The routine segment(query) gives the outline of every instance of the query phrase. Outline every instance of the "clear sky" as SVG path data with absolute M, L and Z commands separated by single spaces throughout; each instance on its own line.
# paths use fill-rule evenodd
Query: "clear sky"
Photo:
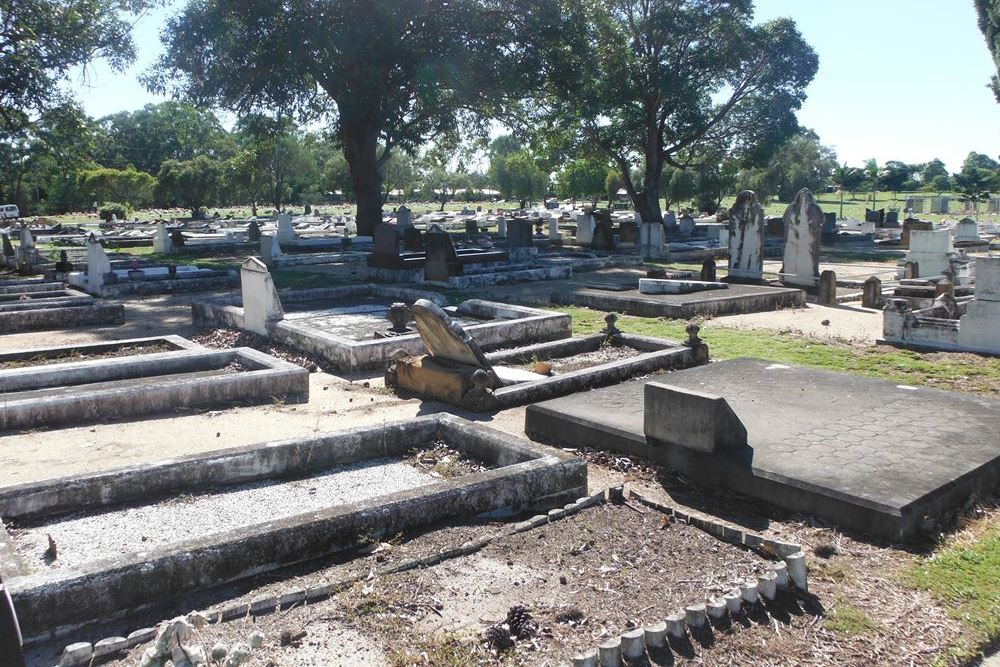
M 757 0 L 758 19 L 791 16 L 820 57 L 820 69 L 808 91 L 808 99 L 799 115 L 801 124 L 816 130 L 824 143 L 835 148 L 840 160 L 856 166 L 868 159 L 924 162 L 937 156 L 956 172 L 967 154 L 973 150 L 1000 158 L 1000 106 L 986 86 L 994 68 L 978 26 L 972 0 Z M 149 14 L 138 22 L 134 31 L 140 57 L 132 69 L 122 75 L 111 71 L 99 61 L 87 69 L 86 77 L 74 76 L 74 91 L 90 115 L 99 117 L 122 110 L 133 110 L 161 99 L 146 92 L 137 77 L 160 53 L 159 33 L 167 17 L 184 3 L 174 0 L 172 5 Z

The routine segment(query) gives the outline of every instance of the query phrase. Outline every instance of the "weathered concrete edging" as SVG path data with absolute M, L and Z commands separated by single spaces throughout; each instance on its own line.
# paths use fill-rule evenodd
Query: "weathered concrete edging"
M 123 304 L 91 303 L 87 305 L 63 306 L 43 306 L 35 309 L 10 312 L 0 312 L 0 334 L 32 331 L 107 325 L 119 325 L 125 323 L 125 309 Z
M 740 618 L 763 601 L 773 601 L 783 590 L 796 595 L 807 593 L 807 579 L 805 557 L 800 545 L 777 541 L 737 529 L 707 518 L 658 503 L 630 490 L 629 498 L 666 515 L 675 521 L 694 526 L 723 541 L 752 550 L 776 561 L 769 572 L 743 584 L 720 598 L 691 604 L 666 618 L 611 638 L 595 649 L 584 652 L 572 658 L 573 667 L 620 667 L 645 658 L 647 650 L 664 649 L 669 643 L 684 640 L 689 631 L 693 634 L 708 630 L 712 625 L 725 623 L 729 619 Z M 619 487 L 610 491 L 624 495 Z
M 161 474 L 172 480 L 202 464 L 224 474 L 234 464 L 233 479 L 260 478 L 267 467 L 279 471 L 312 469 L 325 459 L 338 461 L 355 456 L 375 458 L 406 451 L 416 445 L 415 436 L 435 435 L 452 446 L 504 467 L 377 497 L 351 505 L 342 505 L 174 544 L 139 554 L 119 554 L 114 558 L 90 563 L 75 570 L 51 570 L 13 578 L 8 582 L 28 643 L 54 638 L 99 618 L 110 619 L 194 589 L 222 584 L 330 554 L 352 545 L 359 538 L 393 534 L 407 528 L 503 509 L 517 511 L 536 506 L 560 506 L 586 492 L 587 463 L 564 452 L 499 433 L 453 416 L 434 415 L 365 429 L 364 438 L 351 430 L 296 442 L 266 443 L 252 450 L 198 457 L 125 471 L 118 483 L 104 475 L 61 480 L 20 488 L 21 494 L 4 494 L 5 511 L 40 515 L 49 510 L 66 508 L 74 494 L 90 507 L 105 506 L 100 489 L 105 488 L 112 499 L 135 498 L 143 493 L 142 483 Z M 57 488 L 61 484 L 73 488 L 64 494 Z
M 607 491 L 603 490 L 590 496 L 583 496 L 559 509 L 533 516 L 526 520 L 510 525 L 496 534 L 464 543 L 458 547 L 445 549 L 436 554 L 407 560 L 400 563 L 375 569 L 374 577 L 382 577 L 434 565 L 478 552 L 499 538 L 527 531 L 572 515 L 586 508 L 606 503 Z M 324 585 L 302 588 L 279 594 L 254 599 L 249 602 L 214 608 L 199 612 L 212 623 L 221 623 L 236 619 L 285 611 L 299 605 L 306 605 L 327 599 L 357 583 L 371 577 L 371 573 L 359 573 Z M 95 643 L 81 642 L 70 644 L 63 652 L 57 667 L 72 667 L 89 664 L 94 658 L 108 653 L 127 650 L 154 639 L 157 629 L 153 627 L 135 630 L 125 638 L 113 637 Z M 114 648 L 100 654 L 101 646 Z
M 204 348 L 200 345 L 180 336 L 172 335 L 126 339 L 46 348 L 24 349 L 0 353 L 0 363 L 12 361 L 39 359 L 49 359 L 68 355 L 73 353 L 88 354 L 108 352 L 130 346 L 161 344 L 168 346 L 176 350 L 189 349 L 196 350 Z

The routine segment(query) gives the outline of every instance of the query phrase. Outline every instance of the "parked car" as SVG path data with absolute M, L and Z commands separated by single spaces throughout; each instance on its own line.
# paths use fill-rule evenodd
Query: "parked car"
M 15 219 L 21 216 L 20 215 L 19 209 L 16 205 L 10 204 L 0 206 L 0 219 Z

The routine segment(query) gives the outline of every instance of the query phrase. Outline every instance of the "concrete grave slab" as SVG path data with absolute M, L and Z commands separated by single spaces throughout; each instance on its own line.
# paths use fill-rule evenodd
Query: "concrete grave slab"
M 773 363 L 755 359 L 734 359 L 528 406 L 525 429 L 532 438 L 580 447 L 592 447 L 648 457 L 702 483 L 718 486 L 794 511 L 815 515 L 851 529 L 892 540 L 912 539 L 922 531 L 926 516 L 935 519 L 962 505 L 970 494 L 990 494 L 1000 481 L 1000 455 L 994 435 L 1000 427 L 1000 405 L 996 400 L 932 389 L 901 386 L 881 380 Z M 644 435 L 644 390 L 651 380 L 724 397 L 747 429 L 749 449 L 731 454 L 707 454 L 691 448 L 653 442 Z
M 433 415 L 399 422 L 253 446 L 119 470 L 14 487 L 0 491 L 0 516 L 21 526 L 19 563 L 5 561 L 10 589 L 28 643 L 44 640 L 87 624 L 111 620 L 148 605 L 176 599 L 199 589 L 235 581 L 355 547 L 359 540 L 392 535 L 409 528 L 499 511 L 549 510 L 587 495 L 587 463 L 562 452 L 451 416 Z M 69 544 L 82 521 L 99 531 L 102 523 L 111 528 L 122 511 L 146 513 L 155 518 L 148 527 L 155 532 L 159 525 L 165 531 L 143 544 L 135 531 L 110 531 L 100 536 L 105 552 L 77 553 L 62 567 L 35 557 L 31 535 L 66 532 Z M 436 442 L 443 442 L 489 468 L 451 479 L 434 479 L 413 469 L 399 469 L 406 452 Z M 184 518 L 185 504 L 161 502 L 182 494 L 192 495 L 187 512 L 200 513 L 200 506 L 236 501 L 246 508 L 218 522 L 202 522 L 171 533 L 167 527 Z M 258 490 L 290 498 L 304 485 L 293 480 L 306 480 L 326 497 L 271 504 Z M 366 474 L 385 474 L 384 489 L 364 479 Z M 352 485 L 358 489 L 357 500 L 350 500 Z

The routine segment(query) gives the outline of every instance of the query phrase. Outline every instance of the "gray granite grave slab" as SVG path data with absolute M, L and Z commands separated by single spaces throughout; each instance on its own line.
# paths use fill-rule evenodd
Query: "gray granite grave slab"
M 1000 454 L 995 435 L 1000 429 L 1000 402 L 974 395 L 897 385 L 891 382 L 752 359 L 734 359 L 544 402 L 527 408 L 526 431 L 532 438 L 622 452 L 648 457 L 708 485 L 720 486 L 793 511 L 808 513 L 858 531 L 893 540 L 907 540 L 921 533 L 926 517 L 937 518 L 960 506 L 971 494 L 990 493 L 1000 482 Z M 749 450 L 729 455 L 708 454 L 686 447 L 648 441 L 644 432 L 644 385 L 651 380 L 724 397 L 747 429 Z

